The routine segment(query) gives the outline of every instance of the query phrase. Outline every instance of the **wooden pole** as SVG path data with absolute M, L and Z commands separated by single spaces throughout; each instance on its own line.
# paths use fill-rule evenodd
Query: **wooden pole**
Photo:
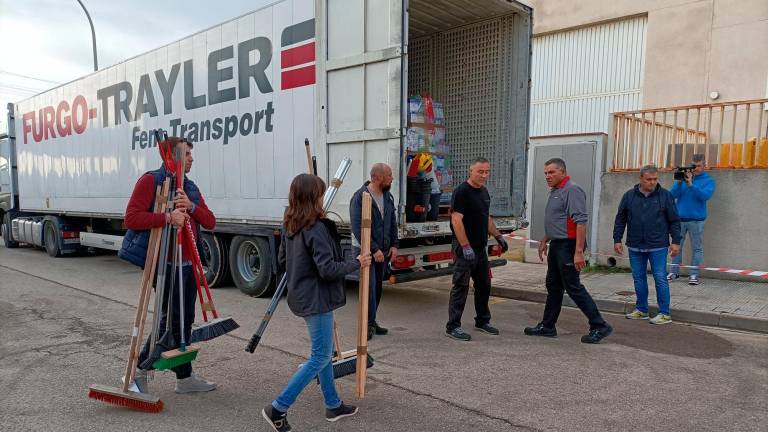
M 356 399 L 363 399 L 365 392 L 365 386 L 367 371 L 367 342 L 368 308 L 370 267 L 365 267 L 360 269 L 359 286 L 359 300 L 357 337 L 358 335 L 356 370 Z M 363 192 L 362 203 L 361 256 L 370 253 L 371 231 L 371 197 L 369 193 Z

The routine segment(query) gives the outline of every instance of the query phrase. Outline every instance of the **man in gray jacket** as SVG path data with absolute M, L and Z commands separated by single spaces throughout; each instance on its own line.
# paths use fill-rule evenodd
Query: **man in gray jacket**
M 388 333 L 388 329 L 380 326 L 377 321 L 377 311 L 382 295 L 382 285 L 388 262 L 395 259 L 397 255 L 398 241 L 396 214 L 393 195 L 389 192 L 392 184 L 393 177 L 391 168 L 386 163 L 377 163 L 372 166 L 370 173 L 370 178 L 353 196 L 350 201 L 350 220 L 353 234 L 352 239 L 355 257 L 360 251 L 362 208 L 362 192 L 369 192 L 373 199 L 371 235 L 371 253 L 374 261 L 370 267 L 370 278 L 368 324 L 368 340 L 374 335 L 384 335 Z

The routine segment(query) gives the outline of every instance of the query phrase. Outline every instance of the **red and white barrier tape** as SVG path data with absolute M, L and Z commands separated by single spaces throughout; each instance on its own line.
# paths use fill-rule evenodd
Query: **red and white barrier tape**
M 768 271 L 760 271 L 749 269 L 737 269 L 717 267 L 689 266 L 683 265 L 679 265 L 680 268 L 685 268 L 690 269 L 697 268 L 701 270 L 713 271 L 714 272 L 736 274 L 744 276 L 753 276 L 768 279 Z M 541 242 L 527 237 L 515 235 L 505 235 L 506 238 L 513 240 L 521 240 L 533 244 L 538 244 Z M 605 254 L 600 252 L 591 254 L 618 259 L 629 260 L 629 258 L 625 256 L 618 256 L 614 254 Z

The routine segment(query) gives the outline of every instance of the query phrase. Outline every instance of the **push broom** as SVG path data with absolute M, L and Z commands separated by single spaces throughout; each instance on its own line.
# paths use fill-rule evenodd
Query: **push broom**
M 163 403 L 159 397 L 143 393 L 130 391 L 130 383 L 134 380 L 140 342 L 143 334 L 152 283 L 157 265 L 157 259 L 163 228 L 155 228 L 150 231 L 149 245 L 139 292 L 139 300 L 132 330 L 129 352 L 122 388 L 117 388 L 95 384 L 90 386 L 88 397 L 114 405 L 121 406 L 141 411 L 155 413 L 162 411 Z M 164 199 L 168 192 L 169 183 L 166 179 L 161 190 L 158 185 L 155 202 L 155 213 L 164 213 Z
M 248 353 L 253 353 L 258 345 L 274 312 L 279 304 L 280 299 L 284 293 L 287 285 L 287 276 L 285 273 L 282 277 L 268 306 L 264 316 L 257 329 L 250 339 L 245 349 Z M 323 209 L 327 211 L 348 172 L 352 162 L 350 158 L 344 158 L 341 162 L 329 186 L 324 195 L 323 204 Z
M 196 287 L 205 324 L 195 327 L 192 331 L 190 339 L 190 343 L 201 342 L 210 340 L 228 333 L 240 327 L 231 317 L 219 317 L 211 296 L 211 292 L 205 276 L 191 224 L 188 219 L 185 226 L 185 240 L 188 250 L 192 251 L 192 256 L 193 274 L 195 279 Z M 208 312 L 211 312 L 212 320 L 208 321 Z M 202 287 L 205 291 L 205 296 L 204 298 Z

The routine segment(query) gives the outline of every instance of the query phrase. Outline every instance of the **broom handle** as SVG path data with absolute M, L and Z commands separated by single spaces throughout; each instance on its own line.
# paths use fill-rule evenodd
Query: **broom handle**
M 155 302 L 152 330 L 150 338 L 150 353 L 154 352 L 159 332 L 160 315 L 162 314 L 162 302 L 165 297 L 165 285 L 167 270 L 168 252 L 172 227 L 167 223 L 163 228 L 158 263 L 159 269 L 156 283 Z M 165 208 L 165 214 L 170 215 L 174 208 L 173 199 L 176 193 L 174 188 L 169 187 Z M 172 182 L 171 177 L 166 177 L 167 181 Z
M 188 220 L 185 227 L 186 229 L 186 240 L 189 248 L 192 252 L 192 257 L 193 265 L 199 272 L 199 276 L 196 276 L 197 287 L 199 292 L 202 312 L 203 310 L 204 321 L 208 322 L 207 318 L 206 309 L 210 309 L 214 319 L 218 319 L 218 314 L 212 299 L 211 291 L 206 279 L 197 247 L 194 232 L 189 221 Z M 202 287 L 204 288 L 207 299 L 207 304 L 202 295 L 200 280 L 202 281 Z
M 358 331 L 358 340 L 356 366 L 356 399 L 363 399 L 365 392 L 365 388 L 367 360 L 367 339 L 370 266 L 360 268 L 359 288 Z M 364 255 L 370 252 L 371 234 L 371 209 L 372 203 L 370 193 L 364 192 L 362 196 L 361 245 L 360 255 Z
M 157 228 L 153 230 L 154 240 L 150 239 L 150 246 L 149 251 L 152 255 L 150 263 L 151 268 L 149 276 L 146 282 L 147 286 L 146 291 L 147 292 L 142 307 L 142 317 L 140 321 L 138 340 L 134 353 L 134 361 L 138 362 L 139 353 L 143 337 L 146 319 L 148 312 L 148 306 L 150 298 L 150 293 L 159 263 L 158 262 L 159 249 L 161 245 L 161 239 L 164 228 Z M 166 206 L 165 197 L 167 197 L 169 192 L 170 181 L 166 179 L 163 183 L 163 188 L 161 194 L 158 198 L 160 202 L 158 213 L 164 213 Z M 131 370 L 130 382 L 134 380 L 136 371 L 136 365 Z
M 308 166 L 308 173 L 311 174 L 317 175 L 316 171 L 314 169 L 313 171 L 312 157 L 309 139 L 307 138 L 306 137 L 304 143 L 305 147 Z
M 124 375 L 123 391 L 127 392 L 131 382 L 134 376 L 137 359 L 136 353 L 141 335 L 140 326 L 143 330 L 143 321 L 146 316 L 146 299 L 149 295 L 148 291 L 150 274 L 152 270 L 151 265 L 147 266 L 146 264 L 151 262 L 154 257 L 153 248 L 154 244 L 157 243 L 157 229 L 151 229 L 148 254 L 145 260 L 145 265 L 142 276 L 137 307 L 132 329 L 128 358 Z M 156 195 L 154 213 L 157 213 L 160 207 L 158 197 L 161 191 L 159 184 L 156 188 Z M 144 313 L 141 312 L 143 307 Z
M 336 355 L 334 359 L 334 361 L 342 360 L 341 340 L 338 333 L 336 321 L 334 319 L 333 328 L 333 340 L 336 353 Z

